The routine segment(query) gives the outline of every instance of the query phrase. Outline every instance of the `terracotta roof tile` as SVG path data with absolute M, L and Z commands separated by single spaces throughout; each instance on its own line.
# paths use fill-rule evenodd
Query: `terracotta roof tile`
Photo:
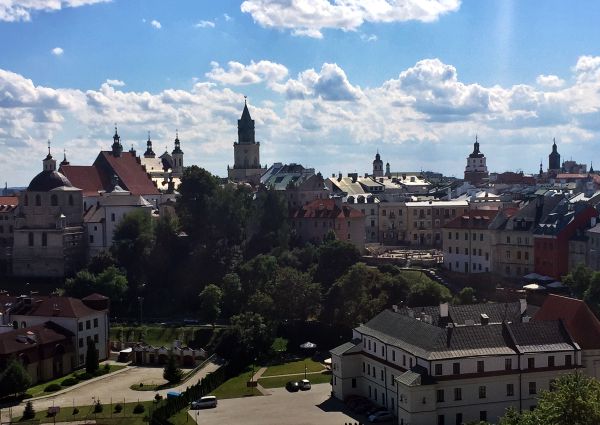
M 60 167 L 60 172 L 65 175 L 74 186 L 83 190 L 83 196 L 97 196 L 99 191 L 106 190 L 98 169 L 94 166 L 64 165 Z
M 111 177 L 114 172 L 119 178 L 119 185 L 130 192 L 135 195 L 158 195 L 159 191 L 154 185 L 151 179 L 142 166 L 135 154 L 130 152 L 123 152 L 120 157 L 115 157 L 111 151 L 101 151 L 93 164 L 101 171 L 105 188 L 109 186 Z
M 76 318 L 88 316 L 99 312 L 87 306 L 80 300 L 75 298 L 62 296 L 40 296 L 36 295 L 31 298 L 31 303 L 27 304 L 25 303 L 15 306 L 18 298 L 12 296 L 13 307 L 10 314 L 19 315 L 57 317 L 65 317 Z
M 0 334 L 0 355 L 8 355 L 18 353 L 25 350 L 47 344 L 54 344 L 60 342 L 68 342 L 74 334 L 51 321 L 38 325 L 19 329 Z
M 324 199 L 322 200 L 315 200 L 306 205 L 303 206 L 293 213 L 293 218 L 318 218 L 322 219 L 327 218 L 331 219 L 342 218 L 359 218 L 364 216 L 360 211 L 345 205 L 341 207 L 337 206 L 334 200 L 330 199 Z

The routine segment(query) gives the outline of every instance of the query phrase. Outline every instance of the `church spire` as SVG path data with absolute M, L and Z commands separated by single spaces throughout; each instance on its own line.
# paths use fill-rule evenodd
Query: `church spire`
M 150 135 L 150 131 L 148 131 L 148 138 L 146 143 L 147 147 L 146 152 L 145 150 L 144 157 L 147 158 L 155 158 L 155 152 L 153 151 L 151 138 Z
M 60 164 L 60 166 L 63 166 L 70 165 L 69 161 L 67 160 L 66 153 L 66 149 L 63 149 L 63 160 Z
M 241 117 L 238 121 L 238 144 L 255 144 L 255 121 L 251 117 L 248 109 L 247 102 L 247 98 L 248 97 L 244 96 L 244 108 Z
M 46 171 L 55 171 L 56 169 L 56 160 L 54 160 L 51 154 L 51 142 L 52 141 L 48 140 L 48 153 L 44 160 L 43 161 L 43 170 Z
M 176 136 L 174 142 L 174 149 L 172 152 L 173 155 L 178 154 L 183 154 L 183 152 L 180 147 L 180 141 L 178 137 L 178 129 L 176 129 Z
M 117 124 L 115 122 L 115 133 L 113 137 L 113 143 L 111 147 L 112 148 L 112 152 L 115 157 L 120 157 L 123 150 L 123 149 L 122 145 L 120 141 L 120 137 L 118 134 Z

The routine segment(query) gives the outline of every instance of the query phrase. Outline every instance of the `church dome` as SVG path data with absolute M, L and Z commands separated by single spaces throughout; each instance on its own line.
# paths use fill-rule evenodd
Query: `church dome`
M 41 172 L 36 176 L 32 179 L 26 191 L 31 191 L 44 192 L 49 191 L 56 188 L 65 186 L 68 187 L 73 187 L 73 186 L 66 176 L 56 171 L 51 171 L 47 170 Z

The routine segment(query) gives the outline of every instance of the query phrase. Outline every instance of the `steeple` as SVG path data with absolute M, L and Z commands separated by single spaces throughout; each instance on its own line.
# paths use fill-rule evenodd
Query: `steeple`
M 144 154 L 144 157 L 147 158 L 155 158 L 155 152 L 153 151 L 151 138 L 150 135 L 150 131 L 148 131 L 148 139 L 146 143 L 147 144 L 147 148 Z
M 66 153 L 66 149 L 63 149 L 63 153 L 64 157 L 62 163 L 61 161 L 60 166 L 63 166 L 70 165 L 69 161 L 67 160 Z
M 388 178 L 391 177 L 390 164 L 388 161 L 386 164 L 386 172 L 385 174 Z
M 383 162 L 379 153 L 378 149 L 376 154 L 375 159 L 372 164 L 373 166 L 373 177 L 383 177 Z
M 180 147 L 180 141 L 178 137 L 178 130 L 176 130 L 176 137 L 174 141 L 174 149 L 172 152 L 172 154 L 183 154 L 183 152 Z
M 117 126 L 115 123 L 115 133 L 113 137 L 113 143 L 111 147 L 112 148 L 112 152 L 115 157 L 120 157 L 123 150 L 123 147 L 120 141 L 120 137 L 118 134 Z
M 542 160 L 540 160 L 539 169 L 539 177 L 541 178 L 543 175 L 543 167 Z
M 561 168 L 560 161 L 560 154 L 558 153 L 555 138 L 553 138 L 552 152 L 550 153 L 549 158 L 549 165 L 548 169 L 551 170 L 558 170 Z
M 473 153 L 476 154 L 480 153 L 479 152 L 479 147 L 478 136 L 476 133 L 476 136 L 474 144 L 474 149 Z
M 242 114 L 241 119 L 238 120 L 238 144 L 255 144 L 255 121 L 251 117 L 247 105 L 247 98 L 248 97 L 244 96 L 244 108 Z
M 594 173 L 593 164 L 593 162 L 590 163 L 590 168 L 589 173 L 592 174 Z
M 51 142 L 52 141 L 48 140 L 48 153 L 44 160 L 43 161 L 43 170 L 46 171 L 56 171 L 56 160 L 54 160 L 51 154 Z
M 176 136 L 174 142 L 174 149 L 172 152 L 173 163 L 172 172 L 176 177 L 181 177 L 183 173 L 183 151 L 181 150 L 179 137 L 178 136 L 178 131 L 176 128 Z

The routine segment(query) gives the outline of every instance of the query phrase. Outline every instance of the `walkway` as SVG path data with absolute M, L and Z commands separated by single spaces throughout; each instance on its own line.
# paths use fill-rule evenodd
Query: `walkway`
M 261 367 L 253 376 L 251 380 L 255 382 L 256 382 L 256 388 L 261 394 L 262 395 L 270 395 L 270 392 L 263 387 L 258 383 L 258 381 L 266 370 L 267 370 L 267 367 Z

